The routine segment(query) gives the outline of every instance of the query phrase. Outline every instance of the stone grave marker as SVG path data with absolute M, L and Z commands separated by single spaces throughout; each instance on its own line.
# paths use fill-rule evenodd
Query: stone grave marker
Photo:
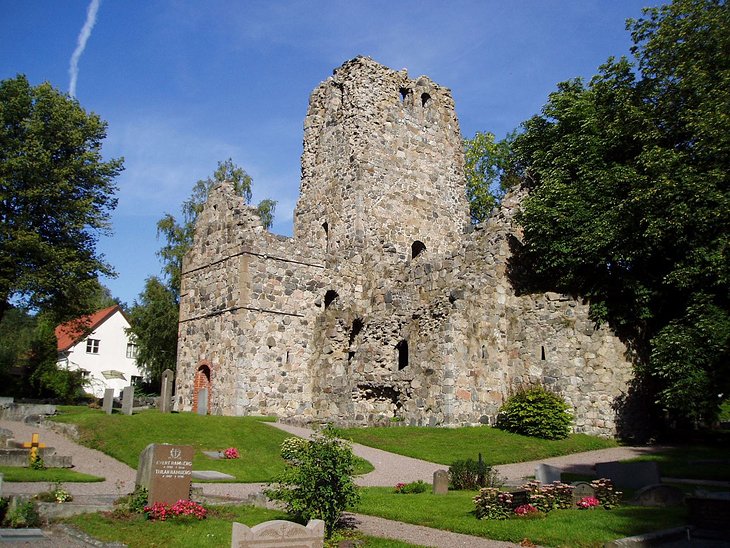
M 587 482 L 577 482 L 573 484 L 574 486 L 573 493 L 572 491 L 573 502 L 576 503 L 585 497 L 595 497 L 595 490 L 591 484 Z
M 448 490 L 449 478 L 449 474 L 447 470 L 436 470 L 433 474 L 433 494 L 447 494 Z
M 556 481 L 561 481 L 561 477 L 562 469 L 546 464 L 542 463 L 536 466 L 535 473 L 536 480 L 544 484 L 551 484 Z
M 598 478 L 606 478 L 611 479 L 615 486 L 621 488 L 628 488 L 639 489 L 648 485 L 658 484 L 661 482 L 658 467 L 656 462 L 649 461 L 641 462 L 625 462 L 611 461 L 613 462 L 596 463 L 596 474 Z
M 635 493 L 634 499 L 633 503 L 639 506 L 659 507 L 678 506 L 684 504 L 685 495 L 679 488 L 668 485 L 658 484 L 644 487 Z
M 160 399 L 159 408 L 161 413 L 168 413 L 171 411 L 172 401 L 172 394 L 174 374 L 172 370 L 166 369 L 162 374 Z
M 45 444 L 40 442 L 38 433 L 33 433 L 32 435 L 31 442 L 25 442 L 21 444 L 22 448 L 30 449 L 28 456 L 29 462 L 32 465 L 35 460 L 39 457 L 39 449 L 45 448 L 47 446 Z
M 102 407 L 104 412 L 109 415 L 112 414 L 113 407 L 114 393 L 114 389 L 110 388 L 111 389 L 105 389 L 104 394 L 103 403 Z
M 122 390 L 122 413 L 126 415 L 132 415 L 133 402 L 134 392 L 134 387 L 130 385 L 126 387 Z
M 190 496 L 190 490 L 192 474 L 192 462 L 194 454 L 194 447 L 185 445 L 149 444 L 140 455 L 135 485 L 144 487 L 148 489 L 148 501 L 149 505 L 159 502 L 173 504 L 180 500 L 188 500 Z
M 285 520 L 274 520 L 261 523 L 251 528 L 241 523 L 233 522 L 231 548 L 319 548 L 323 547 L 325 525 L 323 520 L 310 520 L 306 526 Z
M 203 388 L 198 391 L 197 410 L 197 414 L 202 415 L 207 415 L 208 409 L 208 388 Z
M 529 501 L 529 491 L 525 490 L 519 490 L 515 491 L 510 492 L 513 498 L 512 507 L 513 509 L 528 503 Z

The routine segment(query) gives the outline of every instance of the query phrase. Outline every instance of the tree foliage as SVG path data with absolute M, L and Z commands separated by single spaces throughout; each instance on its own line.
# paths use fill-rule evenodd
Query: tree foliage
M 524 239 L 511 271 L 526 288 L 549 288 L 589 297 L 593 317 L 598 321 L 609 321 L 634 350 L 639 369 L 658 385 L 657 401 L 673 419 L 712 420 L 718 410 L 719 394 L 730 391 L 728 332 L 728 240 L 730 232 L 730 192 L 728 188 L 730 149 L 730 13 L 724 0 L 677 0 L 670 4 L 645 10 L 643 19 L 628 21 L 637 65 L 624 58 L 610 58 L 587 85 L 578 79 L 560 84 L 541 113 L 524 124 L 525 131 L 515 141 L 516 162 L 531 190 L 519 219 L 524 228 Z
M 519 182 L 518 178 L 512 167 L 511 157 L 512 143 L 515 137 L 515 133 L 508 134 L 505 139 L 496 142 L 494 134 L 477 132 L 473 138 L 464 140 L 465 168 L 467 198 L 470 205 L 470 215 L 473 223 L 482 222 L 488 218 L 493 208 L 498 204 L 507 190 Z
M 0 82 L 0 319 L 11 301 L 38 309 L 54 310 L 59 319 L 66 319 L 89 311 L 78 308 L 86 283 L 101 274 L 112 275 L 113 270 L 96 251 L 97 236 L 108 232 L 110 212 L 116 207 L 114 178 L 122 171 L 122 158 L 102 162 L 101 146 L 106 134 L 106 123 L 95 114 L 86 112 L 76 100 L 56 90 L 48 83 L 33 87 L 23 75 Z
M 137 347 L 136 363 L 146 374 L 154 390 L 158 387 L 163 372 L 167 369 L 175 370 L 178 332 L 178 307 L 176 294 L 156 277 L 151 277 L 146 280 L 145 287 L 139 298 L 139 302 L 135 302 L 128 315 L 131 327 L 130 331 L 134 336 Z
M 163 270 L 172 289 L 179 292 L 181 277 L 182 261 L 185 255 L 192 245 L 194 236 L 195 223 L 213 187 L 220 183 L 225 182 L 232 184 L 236 195 L 243 197 L 246 203 L 250 203 L 252 196 L 252 180 L 245 170 L 237 165 L 230 158 L 223 162 L 218 162 L 218 166 L 211 177 L 197 181 L 193 187 L 191 195 L 182 205 L 182 222 L 178 221 L 174 216 L 168 213 L 157 223 L 158 236 L 163 236 L 166 242 L 157 254 L 163 262 Z M 269 199 L 264 199 L 257 207 L 260 217 L 265 228 L 270 228 L 273 223 L 276 201 Z

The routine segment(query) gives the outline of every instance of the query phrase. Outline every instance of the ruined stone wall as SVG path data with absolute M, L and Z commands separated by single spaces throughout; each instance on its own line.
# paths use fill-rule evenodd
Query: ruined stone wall
M 513 219 L 523 194 L 507 195 L 500 209 L 484 224 L 471 230 L 465 196 L 461 139 L 450 93 L 424 77 L 411 81 L 405 71 L 395 72 L 364 57 L 346 63 L 313 92 L 306 118 L 300 199 L 295 211 L 294 238 L 277 237 L 264 230 L 255 212 L 234 195 L 227 184 L 214 190 L 196 224 L 195 243 L 184 265 L 177 381 L 178 409 L 191 409 L 195 398 L 194 378 L 210 367 L 210 412 L 222 414 L 271 414 L 297 422 L 328 421 L 351 425 L 400 423 L 431 426 L 492 423 L 501 404 L 520 384 L 543 383 L 562 395 L 575 411 L 577 431 L 607 435 L 615 431 L 613 404 L 632 376 L 624 345 L 606 327 L 596 328 L 588 317 L 588 305 L 567 296 L 554 294 L 517 295 L 508 277 L 511 245 L 521 237 Z

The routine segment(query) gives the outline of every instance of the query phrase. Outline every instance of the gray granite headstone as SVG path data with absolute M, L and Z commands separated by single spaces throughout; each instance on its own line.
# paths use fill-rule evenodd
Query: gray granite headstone
M 679 488 L 668 485 L 658 484 L 644 487 L 635 493 L 634 499 L 633 503 L 639 506 L 659 507 L 678 506 L 684 504 L 685 495 Z
M 198 391 L 197 410 L 197 414 L 202 415 L 207 415 L 208 409 L 208 388 L 203 388 Z
M 194 453 L 194 447 L 185 445 L 149 444 L 140 455 L 135 484 L 148 489 L 148 501 L 150 505 L 159 502 L 173 504 L 179 500 L 186 500 L 190 498 L 190 488 L 192 476 L 192 464 Z
M 573 501 L 577 502 L 586 497 L 595 497 L 595 490 L 591 484 L 586 482 L 578 482 L 573 484 L 574 488 L 572 492 Z
M 433 494 L 447 494 L 448 490 L 449 478 L 449 474 L 447 470 L 436 470 L 433 474 Z
M 105 389 L 103 401 L 103 407 L 102 405 L 103 411 L 107 414 L 112 414 L 114 394 L 114 389 L 110 388 L 111 389 Z
M 122 413 L 126 415 L 132 415 L 134 389 L 131 385 L 124 388 L 122 392 Z
M 629 488 L 638 489 L 647 486 L 661 483 L 659 471 L 657 463 L 652 461 L 625 462 L 611 461 L 613 462 L 596 463 L 595 470 L 598 478 L 610 478 L 615 486 L 621 488 Z
M 323 547 L 325 523 L 321 520 L 310 520 L 306 526 L 285 520 L 273 520 L 256 525 L 250 528 L 244 524 L 233 522 L 231 548 L 238 548 L 319 548 Z
M 162 373 L 161 386 L 161 390 L 159 408 L 161 413 L 168 413 L 171 411 L 172 401 L 172 393 L 174 373 L 171 369 L 167 369 Z
M 550 465 L 541 463 L 536 466 L 535 474 L 536 480 L 544 484 L 551 484 L 556 481 L 561 481 L 561 469 Z

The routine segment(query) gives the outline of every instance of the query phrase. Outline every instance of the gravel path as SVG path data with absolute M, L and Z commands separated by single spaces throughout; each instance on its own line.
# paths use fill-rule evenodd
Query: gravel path
M 2 420 L 0 427 L 12 430 L 17 441 L 29 441 L 33 432 L 40 432 L 41 442 L 56 449 L 58 455 L 71 455 L 75 471 L 106 477 L 104 482 L 92 483 L 64 483 L 65 487 L 73 494 L 76 501 L 95 500 L 101 502 L 108 502 L 133 490 L 136 472 L 132 468 L 98 451 L 82 447 L 64 436 L 47 429 L 19 422 Z M 358 528 L 367 535 L 396 539 L 424 546 L 451 548 L 462 546 L 500 548 L 514 544 L 401 523 L 380 518 L 356 514 L 355 518 L 359 523 Z M 358 484 L 364 486 L 393 486 L 397 483 L 422 480 L 430 484 L 434 472 L 447 466 L 390 453 L 358 444 L 353 444 L 354 453 L 372 463 L 376 470 L 356 479 Z M 518 484 L 525 477 L 534 475 L 535 467 L 540 462 L 550 464 L 569 472 L 588 473 L 595 462 L 620 460 L 652 452 L 658 448 L 620 447 L 546 459 L 542 461 L 503 465 L 496 467 L 501 475 L 511 484 Z M 261 492 L 264 484 L 218 483 L 194 483 L 194 487 L 200 487 L 205 495 L 223 496 L 241 500 Z M 2 485 L 3 494 L 34 494 L 48 489 L 48 483 L 6 483 Z M 280 423 L 265 423 L 295 435 L 307 438 L 313 434 L 313 430 Z M 59 539 L 64 534 L 57 529 L 49 531 Z M 47 546 L 78 546 L 59 542 Z

